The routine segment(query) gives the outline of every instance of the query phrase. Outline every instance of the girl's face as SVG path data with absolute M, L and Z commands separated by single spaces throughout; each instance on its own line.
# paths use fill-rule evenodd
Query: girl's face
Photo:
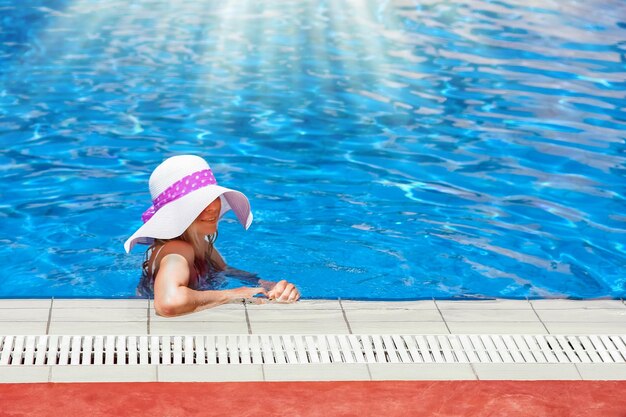
M 221 199 L 219 197 L 206 207 L 194 221 L 194 225 L 197 232 L 204 236 L 214 234 L 217 229 L 217 224 L 219 216 L 221 209 Z

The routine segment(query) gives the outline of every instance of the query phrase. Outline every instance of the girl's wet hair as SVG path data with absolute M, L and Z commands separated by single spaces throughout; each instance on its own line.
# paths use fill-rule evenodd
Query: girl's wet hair
M 145 257 L 142 266 L 142 272 L 144 277 L 155 278 L 150 276 L 150 255 L 157 247 L 161 246 L 170 241 L 177 240 L 181 240 L 191 244 L 194 250 L 194 266 L 200 278 L 212 271 L 220 270 L 218 264 L 213 261 L 212 257 L 214 246 L 218 236 L 218 229 L 213 235 L 208 235 L 203 239 L 197 237 L 198 235 L 192 231 L 190 226 L 182 235 L 175 238 L 169 239 L 155 239 L 153 243 L 149 246 L 145 253 Z M 208 248 L 205 250 L 204 242 L 208 243 Z

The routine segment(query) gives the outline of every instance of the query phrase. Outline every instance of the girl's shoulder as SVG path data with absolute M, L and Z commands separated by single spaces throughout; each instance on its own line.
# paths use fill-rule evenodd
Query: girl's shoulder
M 189 243 L 181 240 L 172 240 L 164 243 L 162 247 L 158 249 L 159 251 L 158 256 L 161 260 L 162 258 L 169 254 L 178 254 L 184 257 L 189 263 L 193 265 L 195 255 L 193 246 Z

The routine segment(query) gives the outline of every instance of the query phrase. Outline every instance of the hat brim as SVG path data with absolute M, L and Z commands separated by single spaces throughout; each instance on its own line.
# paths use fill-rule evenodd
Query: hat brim
M 125 249 L 128 254 L 135 244 L 150 244 L 156 239 L 170 239 L 180 236 L 193 222 L 207 206 L 217 198 L 222 197 L 222 207 L 218 221 L 222 218 L 225 213 L 232 210 L 246 231 L 252 222 L 253 218 L 249 201 L 245 195 L 238 191 L 216 185 L 210 185 L 196 190 L 162 207 L 123 244 Z

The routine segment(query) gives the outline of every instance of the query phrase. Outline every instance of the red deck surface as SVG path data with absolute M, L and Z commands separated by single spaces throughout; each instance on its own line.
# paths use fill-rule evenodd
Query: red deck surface
M 486 416 L 545 416 L 626 417 L 626 381 L 384 381 L 378 382 L 360 381 L 356 382 L 252 382 L 230 383 L 62 383 L 36 384 L 0 384 L 0 416 L 170 416 L 312 416 L 328 417 L 341 416 Z

